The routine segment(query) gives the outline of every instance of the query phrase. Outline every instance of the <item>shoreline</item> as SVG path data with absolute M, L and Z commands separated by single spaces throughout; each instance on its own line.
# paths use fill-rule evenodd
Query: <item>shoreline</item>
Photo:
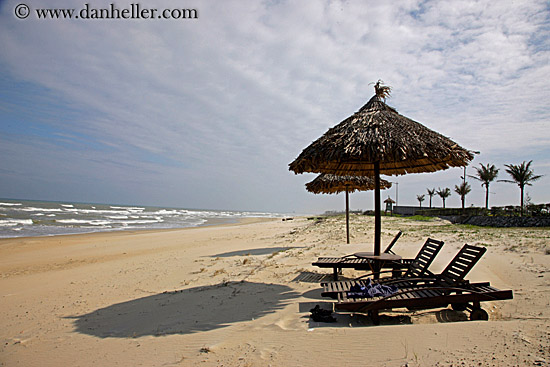
M 413 257 L 428 236 L 446 241 L 430 270 L 439 273 L 464 243 L 487 246 L 488 252 L 467 278 L 473 281 L 490 281 L 496 288 L 514 290 L 514 300 L 482 303 L 491 316 L 489 321 L 465 321 L 468 314 L 449 309 L 420 311 L 397 310 L 385 313 L 380 326 L 374 326 L 365 315 L 335 314 L 336 323 L 319 323 L 309 319 L 309 309 L 318 304 L 328 308 L 334 301 L 320 297 L 320 280 L 330 276 L 332 270 L 313 267 L 310 263 L 320 256 L 341 256 L 368 248 L 374 226 L 372 217 L 351 216 L 352 243 L 346 246 L 344 218 L 328 218 L 319 222 L 300 217 L 285 221 L 275 218 L 247 218 L 235 223 L 167 230 L 108 232 L 61 236 L 0 239 L 0 366 L 58 365 L 91 366 L 103 365 L 192 366 L 313 366 L 342 363 L 375 366 L 479 365 L 497 366 L 530 365 L 542 360 L 550 362 L 550 310 L 547 297 L 550 286 L 550 256 L 545 254 L 550 230 L 464 228 L 441 221 L 426 223 L 383 217 L 382 244 L 388 243 L 399 229 L 404 232 L 393 250 L 404 256 Z M 362 273 L 346 269 L 343 276 L 353 277 Z
M 138 229 L 134 228 L 130 229 L 122 229 L 100 230 L 87 232 L 59 234 L 55 234 L 28 236 L 0 237 L 0 246 L 3 241 L 8 240 L 40 238 L 50 238 L 72 236 L 84 236 L 98 234 L 137 233 L 148 233 L 185 230 L 204 227 L 227 226 L 251 223 L 281 219 L 276 217 L 242 217 L 240 218 L 209 218 L 204 223 L 194 226 L 171 228 L 150 228 Z
M 176 229 L 209 225 L 220 223 L 228 223 L 237 222 L 239 218 L 256 217 L 281 217 L 280 213 L 255 212 L 251 211 L 209 210 L 144 206 L 120 206 L 109 204 L 98 204 L 27 201 L 21 200 L 10 202 L 0 200 L 0 238 L 30 237 L 122 231 Z

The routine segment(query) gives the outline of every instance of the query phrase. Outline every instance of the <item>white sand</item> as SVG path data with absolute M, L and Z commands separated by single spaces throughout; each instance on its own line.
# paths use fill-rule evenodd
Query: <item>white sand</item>
M 466 321 L 468 313 L 443 309 L 413 312 L 398 310 L 383 315 L 381 326 L 374 326 L 366 316 L 337 314 L 337 323 L 316 323 L 309 318 L 309 307 L 331 301 L 320 297 L 319 279 L 332 270 L 315 268 L 310 264 L 319 256 L 343 255 L 361 250 L 372 250 L 373 217 L 352 216 L 352 245 L 346 245 L 343 218 L 333 218 L 319 223 L 302 217 L 289 221 L 250 221 L 236 225 L 153 232 L 126 232 L 0 240 L 0 366 L 351 366 L 515 366 L 550 365 L 550 254 L 550 229 L 493 229 L 457 226 L 441 221 L 425 223 L 393 218 L 382 218 L 383 247 L 400 228 L 404 233 L 393 249 L 403 256 L 414 256 L 428 236 L 445 241 L 445 245 L 430 270 L 440 271 L 464 243 L 488 245 L 488 252 L 467 277 L 474 281 L 489 281 L 497 288 L 514 290 L 514 300 L 483 303 L 490 316 L 490 321 Z M 346 269 L 344 275 L 351 277 L 355 272 Z

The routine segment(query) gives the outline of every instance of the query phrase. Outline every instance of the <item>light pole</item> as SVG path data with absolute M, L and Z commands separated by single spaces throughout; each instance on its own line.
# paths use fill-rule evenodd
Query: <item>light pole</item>
M 396 201 L 395 206 L 398 206 L 398 187 L 399 183 L 397 182 L 393 182 L 391 183 L 395 184 L 396 190 Z

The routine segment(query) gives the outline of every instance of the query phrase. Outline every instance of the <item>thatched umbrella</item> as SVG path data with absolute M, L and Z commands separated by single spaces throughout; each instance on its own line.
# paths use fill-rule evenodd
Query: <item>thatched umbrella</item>
M 307 172 L 341 175 L 375 176 L 375 232 L 374 251 L 375 255 L 380 255 L 380 237 L 381 227 L 380 204 L 380 174 L 391 175 L 399 175 L 411 173 L 433 172 L 466 165 L 474 158 L 472 152 L 463 148 L 448 138 L 402 115 L 383 101 L 389 95 L 390 87 L 380 85 L 380 80 L 375 86 L 376 94 L 357 112 L 329 130 L 321 137 L 308 146 L 288 167 L 297 174 Z
M 349 225 L 349 194 L 358 191 L 374 190 L 375 186 L 374 178 L 365 176 L 339 176 L 328 174 L 321 174 L 312 181 L 305 184 L 307 191 L 317 194 L 323 193 L 328 194 L 344 192 L 346 193 L 346 225 L 347 243 L 350 244 Z M 380 180 L 380 184 L 383 189 L 391 188 L 391 183 L 385 180 Z

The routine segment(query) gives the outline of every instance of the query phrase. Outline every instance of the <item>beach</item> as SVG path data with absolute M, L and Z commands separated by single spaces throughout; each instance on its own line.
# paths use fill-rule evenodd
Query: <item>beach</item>
M 0 239 L 0 366 L 337 366 L 346 365 L 381 366 L 550 366 L 550 228 L 495 228 L 455 225 L 443 220 L 421 221 L 392 217 L 382 217 L 382 248 L 401 230 L 403 234 L 393 249 L 404 257 L 414 257 L 428 236 L 446 242 L 430 269 L 435 273 L 442 270 L 465 243 L 487 247 L 487 252 L 466 278 L 472 281 L 488 281 L 497 288 L 514 290 L 514 300 L 481 303 L 489 315 L 489 321 L 467 321 L 469 313 L 443 309 L 384 312 L 379 326 L 375 326 L 366 315 L 335 313 L 336 323 L 312 322 L 309 310 L 318 304 L 326 308 L 334 301 L 321 297 L 320 281 L 329 279 L 332 271 L 311 266 L 319 256 L 339 256 L 372 249 L 374 217 L 351 215 L 351 245 L 345 245 L 345 224 L 343 216 L 316 218 L 241 218 L 238 223 L 182 229 L 107 232 L 59 236 Z M 343 275 L 350 278 L 362 274 L 345 268 Z

